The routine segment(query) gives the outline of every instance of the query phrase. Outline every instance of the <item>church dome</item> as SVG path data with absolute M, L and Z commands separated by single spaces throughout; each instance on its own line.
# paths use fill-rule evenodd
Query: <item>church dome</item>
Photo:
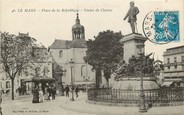
M 77 12 L 77 16 L 75 25 L 73 25 L 72 30 L 72 32 L 73 40 L 78 39 L 85 39 L 85 31 L 84 26 L 80 24 L 79 14 Z
M 76 23 L 77 24 L 73 25 L 72 30 L 83 29 L 84 29 L 84 26 L 81 25 Z

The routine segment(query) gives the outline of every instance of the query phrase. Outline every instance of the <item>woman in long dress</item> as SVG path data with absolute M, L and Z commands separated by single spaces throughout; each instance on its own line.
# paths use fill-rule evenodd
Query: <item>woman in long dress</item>
M 32 103 L 38 103 L 39 101 L 39 92 L 37 87 L 35 87 L 32 91 L 33 95 L 33 98 Z
M 44 99 L 49 100 L 49 97 L 48 88 L 50 86 L 46 85 L 45 90 Z
M 40 103 L 44 101 L 44 98 L 42 88 L 41 84 L 39 84 L 39 101 Z
M 40 89 L 39 90 L 39 101 L 40 103 L 44 101 L 43 91 Z

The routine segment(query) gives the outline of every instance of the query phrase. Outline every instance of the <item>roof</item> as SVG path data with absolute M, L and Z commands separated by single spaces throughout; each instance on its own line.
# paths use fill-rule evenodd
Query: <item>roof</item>
M 69 44 L 72 42 L 68 40 L 64 40 L 56 39 L 55 40 L 51 46 L 49 46 L 49 49 L 65 49 L 69 48 Z
M 170 50 L 177 49 L 184 48 L 184 45 L 180 46 L 174 47 L 171 48 L 168 48 L 167 51 Z
M 76 39 L 72 41 L 70 45 L 71 48 L 87 48 L 87 47 L 85 39 Z
M 76 48 L 87 48 L 86 42 L 85 39 L 76 39 L 72 41 L 66 40 L 62 40 L 56 39 L 50 47 L 49 45 L 49 49 L 61 49 Z

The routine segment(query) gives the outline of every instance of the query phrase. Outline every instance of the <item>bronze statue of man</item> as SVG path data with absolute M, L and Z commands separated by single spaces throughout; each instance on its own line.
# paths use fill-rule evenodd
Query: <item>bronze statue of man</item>
M 132 31 L 132 33 L 135 33 L 135 29 L 137 17 L 135 16 L 139 13 L 139 9 L 138 8 L 134 6 L 134 2 L 132 2 L 134 1 L 130 2 L 130 9 L 129 10 L 124 18 L 125 21 L 128 16 L 128 21 L 130 24 Z M 136 28 L 137 28 L 137 27 L 136 26 Z

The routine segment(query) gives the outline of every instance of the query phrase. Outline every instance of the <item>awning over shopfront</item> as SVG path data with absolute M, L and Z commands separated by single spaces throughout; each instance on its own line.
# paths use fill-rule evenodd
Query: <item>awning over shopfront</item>
M 173 73 L 164 73 L 164 77 L 171 77 L 171 74 Z
M 183 77 L 184 79 L 184 72 L 175 72 L 171 73 L 164 73 L 164 77 L 167 78 L 172 78 L 175 77 L 173 78 L 181 77 L 179 78 Z
M 184 72 L 179 72 L 177 76 L 179 77 L 183 77 L 184 79 Z
M 179 73 L 177 71 L 176 73 L 172 73 L 171 76 L 172 77 L 177 77 Z
M 56 80 L 53 78 L 51 78 L 47 76 L 36 76 L 32 78 L 32 82 L 54 82 Z
M 163 86 L 169 87 L 173 82 L 171 81 L 169 82 L 165 82 L 160 86 L 164 87 Z
M 177 78 L 175 79 L 166 79 L 162 85 L 160 86 L 165 86 L 169 87 L 172 83 L 182 83 L 182 78 Z

